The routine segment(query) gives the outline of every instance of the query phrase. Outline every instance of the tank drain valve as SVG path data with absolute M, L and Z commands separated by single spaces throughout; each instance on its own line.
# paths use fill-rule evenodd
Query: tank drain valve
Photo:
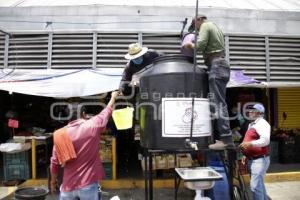
M 187 148 L 191 148 L 195 150 L 198 150 L 198 145 L 197 147 L 198 142 L 192 141 L 188 138 L 185 140 L 185 147 Z

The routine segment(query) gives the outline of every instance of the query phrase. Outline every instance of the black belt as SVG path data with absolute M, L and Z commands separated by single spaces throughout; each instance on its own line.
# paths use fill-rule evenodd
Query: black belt
M 269 154 L 265 154 L 267 155 L 263 155 L 252 157 L 247 157 L 248 160 L 253 160 L 261 158 L 264 158 L 269 156 Z

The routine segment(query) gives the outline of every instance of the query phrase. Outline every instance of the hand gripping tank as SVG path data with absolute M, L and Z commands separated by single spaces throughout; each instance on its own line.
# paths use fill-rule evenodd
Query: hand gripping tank
M 196 97 L 194 107 L 194 128 L 192 141 L 198 142 L 198 148 L 206 148 L 211 134 L 211 124 L 208 99 L 208 77 L 205 69 L 197 65 L 195 72 L 195 81 L 193 86 L 193 64 L 188 62 L 184 56 L 162 56 L 155 60 L 153 64 L 148 66 L 146 70 L 142 74 L 140 78 L 140 88 L 139 105 L 138 103 L 141 132 L 141 145 L 146 148 L 150 149 L 171 150 L 186 150 L 185 143 L 185 139 L 190 137 L 192 97 Z

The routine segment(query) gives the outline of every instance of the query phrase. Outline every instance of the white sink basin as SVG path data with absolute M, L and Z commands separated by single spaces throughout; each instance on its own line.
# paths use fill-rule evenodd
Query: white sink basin
M 188 188 L 192 190 L 201 190 L 213 188 L 215 180 L 219 180 L 222 179 L 222 175 L 220 174 L 216 171 L 209 167 L 197 167 L 195 168 L 175 168 L 175 169 L 178 174 L 185 182 L 185 186 Z

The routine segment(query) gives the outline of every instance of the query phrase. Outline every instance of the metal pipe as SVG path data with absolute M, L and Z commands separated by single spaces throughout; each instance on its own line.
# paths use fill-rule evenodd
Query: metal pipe
M 192 87 L 192 91 L 194 91 L 195 80 L 195 76 L 197 63 L 197 41 L 198 31 L 196 27 L 195 28 L 197 17 L 198 19 L 198 0 L 196 2 L 195 16 L 194 20 L 195 36 L 194 55 L 194 59 L 193 57 L 194 63 L 193 70 Z M 198 149 L 197 144 L 197 142 L 193 142 L 192 139 L 193 132 L 194 116 L 194 96 L 192 96 L 192 107 L 191 120 L 190 135 L 190 139 L 186 139 L 185 141 L 185 145 L 195 149 L 196 150 Z M 195 147 L 196 145 L 196 149 Z

